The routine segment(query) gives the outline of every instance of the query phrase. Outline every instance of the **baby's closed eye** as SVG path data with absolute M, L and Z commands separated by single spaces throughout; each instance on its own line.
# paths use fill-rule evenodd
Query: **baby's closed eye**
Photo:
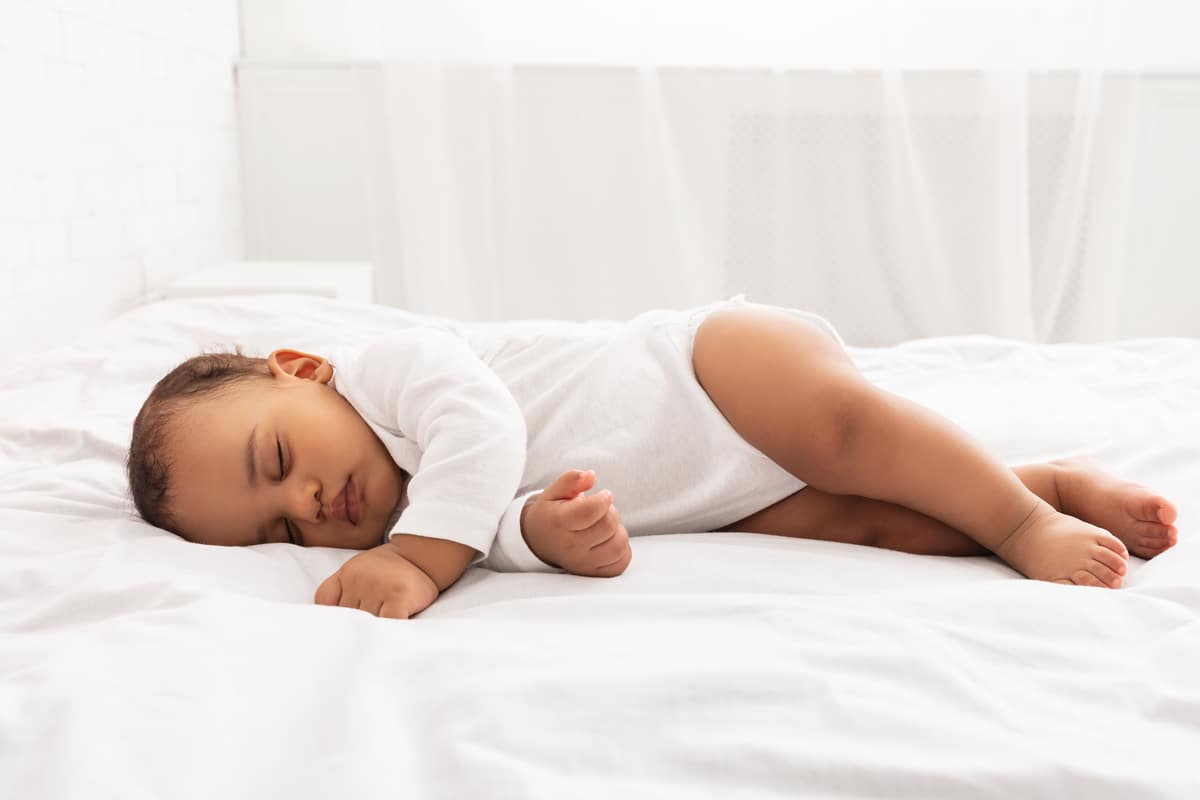
M 298 544 L 300 540 L 297 532 L 293 532 L 293 528 L 288 518 L 283 519 L 285 531 L 290 543 L 294 544 Z M 286 476 L 282 448 L 280 439 L 276 437 L 278 459 L 278 463 L 280 471 L 279 481 L 281 482 Z

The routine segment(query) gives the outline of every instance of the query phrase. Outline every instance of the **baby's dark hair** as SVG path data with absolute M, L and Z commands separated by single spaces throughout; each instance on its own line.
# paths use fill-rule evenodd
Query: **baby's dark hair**
M 187 359 L 174 368 L 156 383 L 137 415 L 133 424 L 131 444 L 125 465 L 132 499 L 138 513 L 146 522 L 185 538 L 171 512 L 171 463 L 164 452 L 177 416 L 195 400 L 224 393 L 252 381 L 273 378 L 265 358 L 245 356 L 237 346 L 235 351 L 204 353 Z

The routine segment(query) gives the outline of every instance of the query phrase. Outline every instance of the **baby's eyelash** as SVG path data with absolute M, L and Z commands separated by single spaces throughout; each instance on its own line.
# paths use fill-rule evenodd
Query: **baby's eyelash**
M 280 442 L 277 438 L 277 452 L 279 460 L 280 474 L 280 480 L 282 481 L 284 477 L 282 451 Z M 289 538 L 289 542 L 296 545 L 296 539 L 294 535 L 289 521 L 285 518 L 284 521 L 285 531 Z

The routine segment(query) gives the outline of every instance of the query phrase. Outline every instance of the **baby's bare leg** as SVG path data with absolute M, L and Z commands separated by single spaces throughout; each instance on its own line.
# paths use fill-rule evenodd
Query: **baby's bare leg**
M 739 434 L 781 466 L 821 491 L 879 499 L 918 511 L 961 531 L 1030 578 L 1102 586 L 1114 584 L 1128 554 L 1121 541 L 1103 529 L 1061 513 L 1025 486 L 1017 476 L 958 426 L 929 409 L 868 383 L 844 351 L 816 326 L 785 312 L 762 305 L 715 312 L 706 319 L 694 339 L 694 366 L 698 380 Z
M 849 543 L 926 555 L 961 556 L 991 555 L 991 551 L 963 533 L 930 516 L 890 502 L 860 496 L 831 494 L 809 486 L 747 517 L 720 529 Z M 1117 536 L 1133 554 L 1150 560 L 1175 545 L 1178 537 L 1176 526 L 1164 520 L 1176 520 L 1177 512 L 1173 503 L 1143 485 L 1119 479 L 1107 472 L 1097 460 L 1087 457 L 1070 457 L 1042 463 L 1031 463 L 1011 468 L 1024 485 L 1059 511 L 1098 526 Z M 1126 574 L 1124 565 L 1113 566 L 1118 575 Z
M 972 538 L 937 519 L 921 512 L 885 501 L 864 498 L 865 502 L 858 513 L 862 514 L 874 539 L 874 546 L 906 552 L 922 554 L 966 556 L 991 555 L 992 551 Z M 1055 479 L 1056 465 L 1048 463 L 1034 463 L 1013 467 L 1011 471 L 1032 492 L 1059 511 L 1063 510 Z
M 854 495 L 836 495 L 808 486 L 798 492 L 719 530 L 763 533 L 798 538 L 805 538 L 885 548 L 914 554 L 956 556 L 991 555 L 991 551 L 961 532 L 932 517 L 909 508 L 885 501 Z M 1056 479 L 1057 465 L 1050 463 L 1032 463 L 1011 468 L 1020 480 L 1032 491 L 1057 509 L 1062 510 Z

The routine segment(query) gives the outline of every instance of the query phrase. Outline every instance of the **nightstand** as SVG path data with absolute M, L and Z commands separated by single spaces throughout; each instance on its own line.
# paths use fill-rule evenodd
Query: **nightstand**
M 309 294 L 364 303 L 374 303 L 373 265 L 367 262 L 236 261 L 223 263 L 204 268 L 178 279 L 156 293 L 156 299 L 208 296 L 277 293 Z

